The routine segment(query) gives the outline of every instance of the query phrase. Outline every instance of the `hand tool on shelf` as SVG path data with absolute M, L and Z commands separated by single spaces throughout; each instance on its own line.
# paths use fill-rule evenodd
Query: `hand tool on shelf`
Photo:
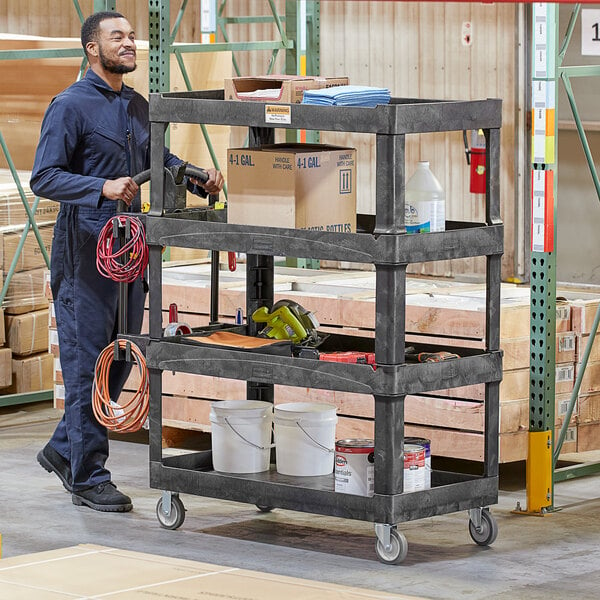
M 406 360 L 410 362 L 417 362 L 421 363 L 432 362 L 440 362 L 453 359 L 460 358 L 458 354 L 447 351 L 427 352 L 417 352 L 412 349 L 412 352 L 406 352 Z
M 322 352 L 318 355 L 319 360 L 333 362 L 356 364 L 366 364 L 375 365 L 375 352 L 347 351 L 337 351 L 335 352 Z
M 178 308 L 176 303 L 171 303 L 169 306 L 169 323 L 165 328 L 163 334 L 165 337 L 169 337 L 177 335 L 185 335 L 191 333 L 191 327 L 187 323 L 179 321 L 178 314 Z
M 313 314 L 297 303 L 286 299 L 282 299 L 274 304 L 271 309 L 265 306 L 260 307 L 252 313 L 252 319 L 258 323 L 265 323 L 265 327 L 259 332 L 259 336 L 275 339 L 287 339 L 295 343 L 305 343 L 310 340 L 318 341 L 318 335 L 315 329 L 320 325 Z

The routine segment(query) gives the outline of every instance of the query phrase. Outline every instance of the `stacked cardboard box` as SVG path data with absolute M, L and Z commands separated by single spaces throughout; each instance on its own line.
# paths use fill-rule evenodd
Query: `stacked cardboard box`
M 600 305 L 600 299 L 596 294 L 583 291 L 567 291 L 560 294 L 569 300 L 571 308 L 573 328 L 576 339 L 575 343 L 576 347 L 575 376 L 580 378 L 580 385 L 576 399 L 577 431 L 577 446 L 579 451 L 597 450 L 600 446 L 600 336 L 597 331 L 592 339 L 591 335 L 595 317 Z M 583 372 L 583 359 L 587 348 L 588 354 L 587 363 Z
M 58 203 L 47 200 L 36 200 L 28 186 L 29 172 L 19 172 L 18 186 L 9 170 L 1 170 L 0 175 L 0 263 L 3 285 L 8 283 L 2 305 L 3 342 L 7 346 L 1 354 L 4 358 L 10 355 L 9 364 L 10 378 L 0 378 L 1 394 L 25 393 L 52 388 L 52 368 L 51 357 L 48 353 L 48 303 L 44 291 L 44 275 L 46 267 L 42 246 L 48 255 L 50 254 L 53 226 L 58 210 Z M 31 227 L 29 213 L 34 217 L 39 233 L 42 247 Z

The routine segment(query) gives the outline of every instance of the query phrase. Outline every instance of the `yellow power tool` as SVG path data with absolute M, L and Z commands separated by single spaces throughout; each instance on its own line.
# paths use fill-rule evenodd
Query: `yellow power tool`
M 313 314 L 298 304 L 290 300 L 284 299 L 274 304 L 270 310 L 265 306 L 259 308 L 253 312 L 252 317 L 253 321 L 267 324 L 259 333 L 260 336 L 281 340 L 289 340 L 296 344 L 304 342 L 313 337 L 319 338 L 315 329 L 320 325 Z

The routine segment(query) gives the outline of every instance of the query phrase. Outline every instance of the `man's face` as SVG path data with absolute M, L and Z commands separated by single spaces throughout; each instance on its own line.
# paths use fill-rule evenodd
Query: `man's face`
M 135 34 L 131 26 L 127 20 L 123 18 L 116 18 L 114 19 L 106 19 L 100 23 L 100 29 L 98 39 L 98 51 L 102 67 L 107 71 L 113 73 L 122 74 L 132 72 L 136 67 L 136 53 Z

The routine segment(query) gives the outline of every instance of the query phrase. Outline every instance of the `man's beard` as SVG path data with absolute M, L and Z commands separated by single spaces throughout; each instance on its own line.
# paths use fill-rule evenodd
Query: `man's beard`
M 134 71 L 138 65 L 135 64 L 132 66 L 121 64 L 107 58 L 103 52 L 101 48 L 99 48 L 99 56 L 101 63 L 102 67 L 107 71 L 111 73 L 118 74 L 125 74 Z

